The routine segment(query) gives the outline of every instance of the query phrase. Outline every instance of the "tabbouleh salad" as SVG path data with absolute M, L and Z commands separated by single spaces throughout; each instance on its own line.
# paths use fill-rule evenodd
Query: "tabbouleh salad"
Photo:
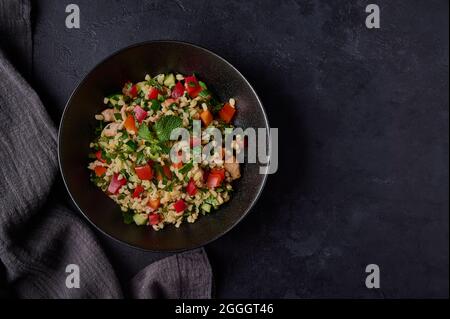
M 166 224 L 174 224 L 177 228 L 184 220 L 192 223 L 202 214 L 208 214 L 230 199 L 233 180 L 240 178 L 239 162 L 226 163 L 222 160 L 224 151 L 217 154 L 214 162 L 209 161 L 173 163 L 170 159 L 170 150 L 175 142 L 169 139 L 172 130 L 181 127 L 192 130 L 194 120 L 201 120 L 203 127 L 215 127 L 222 131 L 226 128 L 232 128 L 232 120 L 235 114 L 235 100 L 231 98 L 227 103 L 220 103 L 207 88 L 206 84 L 198 80 L 195 75 L 187 76 L 169 73 L 151 77 L 147 75 L 144 81 L 136 83 L 126 82 L 121 93 L 105 97 L 104 102 L 107 107 L 95 117 L 98 122 L 95 140 L 89 145 L 92 150 L 88 167 L 91 172 L 91 180 L 121 207 L 124 223 L 134 223 L 138 225 L 150 225 L 155 230 L 163 229 Z M 190 147 L 201 146 L 208 143 L 209 137 L 203 130 L 201 137 L 190 137 Z M 242 145 L 237 141 L 231 145 L 237 152 Z

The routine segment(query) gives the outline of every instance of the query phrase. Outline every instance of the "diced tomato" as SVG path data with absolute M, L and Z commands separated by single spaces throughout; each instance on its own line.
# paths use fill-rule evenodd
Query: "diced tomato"
M 164 175 L 165 175 L 167 179 L 171 180 L 172 178 L 172 171 L 171 171 L 169 166 L 165 165 L 164 167 L 163 165 L 163 169 Z
M 200 92 L 202 91 L 202 87 L 199 85 L 198 81 L 195 76 L 196 75 L 191 75 L 193 76 L 187 77 L 185 79 L 185 86 L 186 90 L 191 98 L 193 98 L 197 97 Z
M 97 159 L 98 160 L 103 163 L 104 163 L 107 161 L 103 159 L 102 156 L 102 152 L 103 151 L 99 150 L 95 153 L 95 155 Z
M 137 185 L 133 193 L 132 197 L 135 198 L 140 196 L 143 191 L 144 193 L 144 190 L 143 186 L 139 185 Z
M 150 199 L 147 204 L 147 206 L 148 206 L 154 210 L 158 209 L 160 205 L 160 199 L 158 198 L 154 199 Z
M 147 165 L 135 167 L 135 171 L 140 180 L 151 180 L 153 176 L 153 172 L 151 167 L 149 166 L 151 165 L 145 164 Z
M 209 125 L 213 120 L 213 116 L 209 110 L 206 110 L 201 113 L 200 112 L 200 117 L 202 121 L 205 126 L 209 126 Z
M 139 122 L 137 123 L 142 123 L 142 122 L 147 116 L 147 111 L 146 111 L 139 106 L 136 106 L 134 109 L 134 113 L 137 121 Z
M 148 99 L 156 99 L 158 98 L 158 94 L 160 94 L 160 91 L 157 89 L 153 87 L 151 87 L 148 94 Z
M 126 178 L 122 177 L 120 180 L 118 179 L 119 175 L 118 173 L 115 173 L 112 178 L 110 183 L 108 187 L 108 192 L 112 194 L 117 194 L 121 187 L 127 183 L 127 182 Z
M 126 119 L 124 123 L 124 126 L 127 130 L 128 131 L 136 133 L 137 131 L 135 120 L 133 116 L 134 115 L 129 115 Z
M 181 82 L 177 82 L 177 83 L 173 89 L 171 94 L 172 98 L 176 99 L 182 96 L 183 96 L 184 91 L 184 87 Z
M 160 214 L 154 213 L 150 214 L 149 215 L 149 221 L 150 225 L 156 225 L 160 223 Z
M 216 174 L 220 176 L 222 180 L 225 178 L 225 171 L 222 167 L 222 169 L 212 169 L 210 173 L 212 174 Z
M 230 123 L 235 113 L 236 109 L 228 103 L 225 103 L 221 110 L 219 111 L 219 115 L 222 120 L 226 123 Z
M 166 165 L 162 166 L 162 172 L 158 172 L 156 176 L 157 180 L 159 181 L 163 180 L 163 176 L 164 176 L 168 179 L 171 180 L 173 175 L 169 165 Z
M 132 84 L 131 82 L 127 82 L 125 85 L 126 89 L 125 87 L 124 93 L 128 96 L 132 97 L 133 98 L 137 96 L 138 90 L 137 86 Z
M 176 169 L 181 169 L 179 168 L 183 167 L 183 162 L 181 161 L 177 163 L 172 163 L 172 167 L 174 167 Z
M 174 203 L 174 208 L 177 213 L 183 212 L 186 208 L 187 207 L 185 202 L 183 202 L 185 201 L 181 199 L 179 200 L 178 201 Z
M 192 178 L 191 178 L 186 188 L 186 192 L 191 196 L 195 196 L 197 192 L 197 188 L 195 184 L 195 183 Z
M 206 183 L 208 188 L 215 188 L 221 185 L 223 179 L 221 175 L 210 172 L 208 176 L 208 178 Z
M 96 166 L 94 169 L 96 176 L 101 177 L 99 176 L 103 176 L 106 173 L 107 169 L 106 167 L 100 166 Z

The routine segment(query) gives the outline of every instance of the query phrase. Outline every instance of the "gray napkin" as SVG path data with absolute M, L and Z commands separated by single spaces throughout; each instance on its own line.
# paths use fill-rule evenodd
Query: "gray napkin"
M 112 267 L 91 230 L 77 214 L 60 205 L 54 200 L 49 201 L 52 186 L 58 173 L 57 156 L 57 133 L 38 96 L 9 62 L 9 57 L 22 66 L 21 70 L 26 74 L 31 68 L 31 50 L 30 5 L 29 0 L 14 1 L 0 0 L 0 200 L 0 295 L 27 298 L 123 298 L 123 292 Z M 165 258 L 150 265 L 133 277 L 127 290 L 135 298 L 211 298 L 212 274 L 209 262 L 203 248 Z M 80 288 L 67 288 L 66 283 L 66 267 L 71 264 L 78 265 L 80 276 Z

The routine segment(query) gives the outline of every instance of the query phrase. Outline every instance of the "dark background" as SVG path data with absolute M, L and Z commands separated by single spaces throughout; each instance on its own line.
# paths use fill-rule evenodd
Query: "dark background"
M 56 123 L 72 90 L 88 71 L 109 54 L 130 44 L 155 39 L 176 39 L 198 44 L 214 51 L 234 64 L 252 83 L 264 103 L 272 127 L 280 128 L 279 172 L 270 177 L 260 200 L 248 217 L 227 235 L 206 247 L 215 273 L 217 297 L 253 298 L 266 297 L 449 297 L 449 270 L 448 139 L 449 135 L 448 56 L 449 1 L 309 1 L 207 1 L 185 0 L 146 1 L 38 0 L 34 8 L 34 57 L 33 82 Z M 99 234 L 123 283 L 144 266 L 165 255 L 144 252 L 125 247 Z M 365 288 L 365 265 L 377 263 L 381 270 L 381 290 Z M 81 29 L 65 29 L 66 5 L 74 2 L 81 7 Z M 365 7 L 374 2 L 381 7 L 381 29 L 367 29 Z

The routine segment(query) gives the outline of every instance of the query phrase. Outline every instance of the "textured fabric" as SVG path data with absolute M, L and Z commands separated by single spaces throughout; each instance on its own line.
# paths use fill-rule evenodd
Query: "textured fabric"
M 124 296 L 113 269 L 91 230 L 78 215 L 57 204 L 57 200 L 50 200 L 52 187 L 58 173 L 57 154 L 57 133 L 38 96 L 9 62 L 5 54 L 0 50 L 0 158 L 0 296 L 11 295 L 24 298 L 120 298 Z M 129 292 L 133 298 L 210 298 L 212 276 L 209 262 L 203 249 L 193 251 L 171 256 L 150 265 L 140 272 L 131 282 Z M 1 46 L 31 51 L 29 13 L 29 1 L 0 0 L 0 14 Z M 80 288 L 66 288 L 66 267 L 70 264 L 78 265 L 80 273 Z M 3 37 L 5 32 L 14 32 L 14 37 Z M 23 57 L 30 56 L 29 52 L 25 52 Z M 9 46 L 11 40 L 17 44 Z
M 11 0 L 0 0 L 0 47 L 3 48 L 5 54 L 26 78 L 30 75 L 32 63 L 32 37 L 30 16 L 31 8 L 30 1 L 28 0 L 19 1 Z

